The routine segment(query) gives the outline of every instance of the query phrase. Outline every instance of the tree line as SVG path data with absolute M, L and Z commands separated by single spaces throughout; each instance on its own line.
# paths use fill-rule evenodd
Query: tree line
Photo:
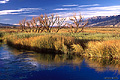
M 41 15 L 37 17 L 33 17 L 32 19 L 28 21 L 27 19 L 26 21 L 26 18 L 20 21 L 19 22 L 20 27 L 22 31 L 25 31 L 29 29 L 28 33 L 29 32 L 35 32 L 40 33 L 45 31 L 51 33 L 49 32 L 53 32 L 52 28 L 56 28 L 54 30 L 54 32 L 58 33 L 56 32 L 59 32 L 59 30 L 66 27 L 70 29 L 69 31 L 68 29 L 68 32 L 73 33 L 77 33 L 79 28 L 81 28 L 81 30 L 79 32 L 83 31 L 84 27 L 88 24 L 88 21 L 86 22 L 82 25 L 81 24 L 82 20 L 83 22 L 83 18 L 80 13 L 78 20 L 76 14 L 72 16 L 74 17 L 68 19 L 73 22 L 70 23 L 66 22 L 66 18 L 60 18 L 60 16 L 52 14 L 49 16 L 46 14 L 45 15 L 41 14 Z

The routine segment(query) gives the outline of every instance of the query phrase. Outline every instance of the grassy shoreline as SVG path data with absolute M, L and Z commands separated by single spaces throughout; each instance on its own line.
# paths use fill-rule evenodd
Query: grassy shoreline
M 69 54 L 80 55 L 90 57 L 99 57 L 116 58 L 120 58 L 120 34 L 118 33 L 110 33 L 113 31 L 117 30 L 113 28 L 112 29 L 108 29 L 108 30 L 99 28 L 95 29 L 95 28 L 91 28 L 89 29 L 85 29 L 84 32 L 78 33 L 67 33 L 63 32 L 59 33 L 10 33 L 0 32 L 0 38 L 6 40 L 7 44 L 14 47 L 19 49 L 23 49 L 30 50 L 38 52 L 44 52 L 42 53 L 48 52 L 54 54 L 62 53 Z M 99 31 L 98 33 L 92 33 L 92 32 L 95 30 Z M 107 30 L 105 31 L 107 32 L 105 33 L 101 33 L 100 30 L 104 31 Z M 109 33 L 107 33 L 108 32 L 108 31 L 112 31 Z M 91 32 L 90 31 L 91 29 Z M 86 32 L 87 31 L 89 32 Z

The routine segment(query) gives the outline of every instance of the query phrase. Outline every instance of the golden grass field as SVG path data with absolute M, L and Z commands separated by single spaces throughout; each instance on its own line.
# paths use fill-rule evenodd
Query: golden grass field
M 51 50 L 56 50 L 52 53 L 56 52 L 55 53 L 63 52 L 61 53 L 71 54 L 82 55 L 90 57 L 99 57 L 116 58 L 120 58 L 120 28 L 86 28 L 81 32 L 76 33 L 72 33 L 68 32 L 69 28 L 63 28 L 57 33 L 53 31 L 56 29 L 52 29 L 53 32 L 50 33 L 46 32 L 39 33 L 31 32 L 26 32 L 28 31 L 21 32 L 20 30 L 16 29 L 0 29 L 0 33 L 1 39 L 4 39 L 8 44 L 9 45 L 13 45 L 11 46 L 17 47 L 21 49 L 25 49 L 29 50 L 38 51 L 38 53 L 40 49 L 44 49 L 45 51 L 50 49 Z

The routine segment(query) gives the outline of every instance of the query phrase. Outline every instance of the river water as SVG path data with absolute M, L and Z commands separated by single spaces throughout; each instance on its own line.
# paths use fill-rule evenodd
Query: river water
M 27 51 L 19 51 L 9 47 L 6 45 L 2 44 L 1 46 L 0 44 L 0 80 L 120 80 L 120 60 L 107 59 L 95 58 L 86 58 L 74 56 L 66 55 L 67 54 L 62 55 L 58 54 L 55 55 L 51 54 L 44 54 Z

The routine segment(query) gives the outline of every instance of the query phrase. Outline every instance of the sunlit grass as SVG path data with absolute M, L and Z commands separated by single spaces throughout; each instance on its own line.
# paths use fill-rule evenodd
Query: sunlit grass
M 21 33 L 18 37 L 18 35 L 13 35 L 11 36 L 7 39 L 9 43 L 13 43 L 11 44 L 16 46 L 15 47 L 26 48 L 24 47 L 25 45 L 27 49 L 27 47 L 31 47 L 28 49 L 34 50 L 43 49 L 51 49 L 64 52 L 64 53 L 68 53 L 69 52 L 70 44 L 71 46 L 74 42 L 75 44 L 75 38 L 73 37 L 68 37 L 56 35 L 45 35 L 37 36 L 39 35 L 36 36 L 35 34 L 36 37 L 33 36 L 35 35 L 30 35 L 28 34 L 27 36 L 27 34 L 21 37 Z M 35 48 L 36 46 L 36 49 Z
M 75 53 L 81 55 L 83 54 L 83 49 L 81 45 L 77 44 L 73 44 L 72 46 L 74 54 Z
M 24 32 L 14 33 L 8 32 L 6 33 L 4 29 L 1 33 L 0 31 L 0 38 L 2 39 L 6 39 L 6 40 L 11 42 L 13 44 L 11 45 L 16 45 L 20 47 L 18 48 L 26 48 L 32 50 L 38 50 L 43 48 L 48 49 L 53 49 L 59 52 L 60 51 L 68 54 L 71 53 L 93 57 L 108 57 L 119 58 L 120 56 L 120 48 L 119 44 L 120 40 L 120 28 L 85 28 L 83 32 L 77 33 L 70 33 L 66 31 L 69 29 L 62 29 L 57 33 L 53 32 L 49 33 L 45 32 L 41 33 L 33 33 L 35 32 L 29 33 Z
M 87 56 L 94 57 L 102 57 L 115 58 L 119 58 L 120 56 L 120 40 L 112 40 L 108 41 L 100 41 L 102 42 L 98 41 L 94 42 L 92 41 L 88 42 L 86 51 L 85 55 Z

